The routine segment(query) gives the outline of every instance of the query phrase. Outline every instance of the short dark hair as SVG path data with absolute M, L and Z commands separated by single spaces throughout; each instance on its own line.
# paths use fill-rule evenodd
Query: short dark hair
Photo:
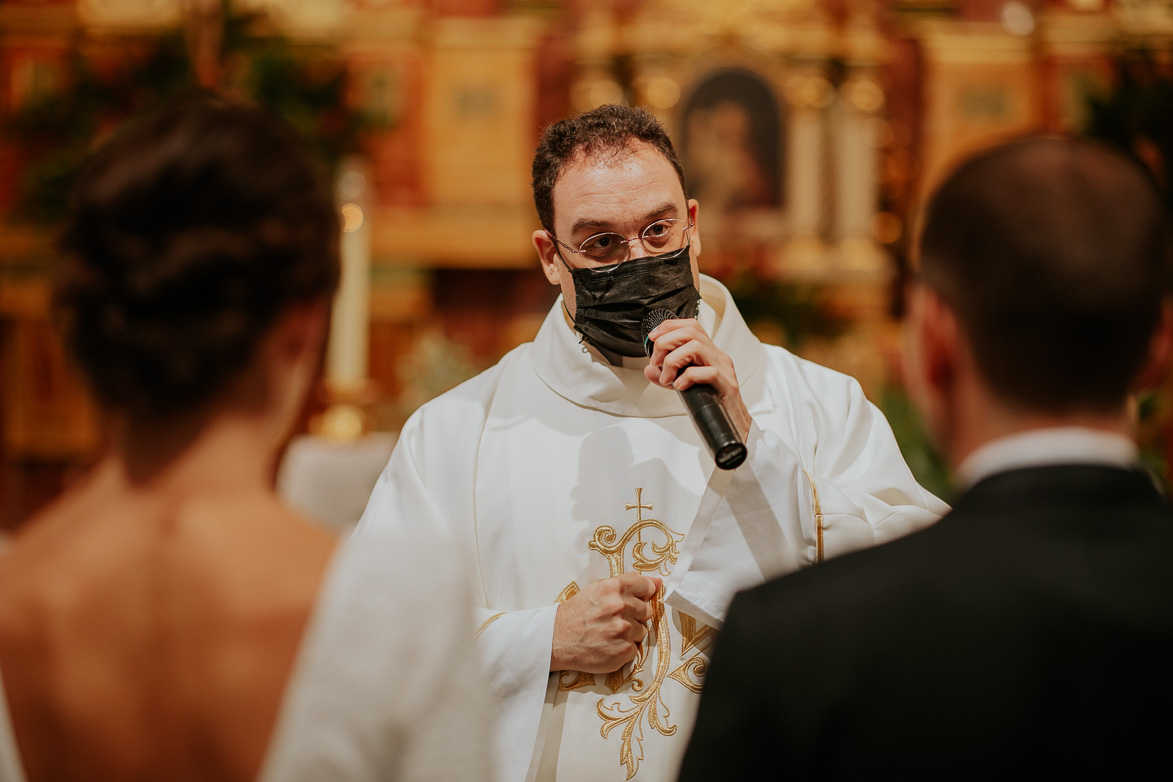
M 277 316 L 294 304 L 327 299 L 339 282 L 338 217 L 322 172 L 292 130 L 256 109 L 208 97 L 188 100 L 129 123 L 92 157 L 77 180 L 60 241 L 61 256 L 54 282 L 53 306 L 67 347 L 101 405 L 136 418 L 156 418 L 207 402 L 246 366 Z
M 922 277 L 956 312 L 984 379 L 1002 400 L 1028 410 L 1060 413 L 1113 410 L 1123 403 L 1144 362 L 1160 315 L 1170 255 L 1168 216 L 1152 176 L 1136 162 L 1100 144 L 1068 137 L 1033 136 L 1008 143 L 970 158 L 950 176 L 931 199 L 921 239 Z
M 543 133 L 536 149 L 532 167 L 532 185 L 534 201 L 541 224 L 548 231 L 554 231 L 553 190 L 566 165 L 578 154 L 593 155 L 601 153 L 625 154 L 638 142 L 646 143 L 661 153 L 675 170 L 687 199 L 687 190 L 683 169 L 668 133 L 660 122 L 645 108 L 608 104 L 550 125 Z

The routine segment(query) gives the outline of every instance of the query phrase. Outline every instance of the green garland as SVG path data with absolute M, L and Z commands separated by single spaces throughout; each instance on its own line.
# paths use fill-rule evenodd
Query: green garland
M 131 116 L 200 90 L 182 28 L 176 27 L 146 40 L 144 52 L 109 72 L 101 72 L 84 53 L 81 39 L 75 42 L 69 57 L 64 89 L 37 95 L 6 119 L 5 141 L 15 147 L 22 165 L 12 216 L 18 220 L 51 225 L 63 215 L 73 180 L 81 164 L 107 131 Z M 345 153 L 360 151 L 364 133 L 386 122 L 348 104 L 349 71 L 329 47 L 296 44 L 270 30 L 264 14 L 234 11 L 227 0 L 222 1 L 223 34 L 220 58 L 222 78 L 217 91 L 251 101 L 296 126 L 327 167 L 333 168 Z

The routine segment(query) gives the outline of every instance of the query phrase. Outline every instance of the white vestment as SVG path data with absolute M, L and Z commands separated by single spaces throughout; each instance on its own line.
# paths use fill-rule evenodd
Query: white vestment
M 734 591 L 827 557 L 900 536 L 934 521 L 947 507 L 919 486 L 904 463 L 884 416 L 865 399 L 856 381 L 755 339 L 723 286 L 703 276 L 701 322 L 734 363 L 746 405 L 753 419 L 747 462 L 733 472 L 716 470 L 676 392 L 649 384 L 640 369 L 614 366 L 583 346 L 567 322 L 559 298 L 534 340 L 511 351 L 496 366 L 420 408 L 406 424 L 356 533 L 388 525 L 442 525 L 472 550 L 481 650 L 503 710 L 496 742 L 500 782 L 530 779 L 593 782 L 674 779 L 687 741 L 714 635 Z M 632 570 L 665 577 L 666 609 L 658 612 L 637 661 L 610 675 L 549 672 L 556 605 L 593 581 Z

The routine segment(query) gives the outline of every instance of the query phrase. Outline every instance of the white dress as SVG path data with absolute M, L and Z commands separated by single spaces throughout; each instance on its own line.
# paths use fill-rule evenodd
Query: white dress
M 341 542 L 324 580 L 284 696 L 278 720 L 259 775 L 260 782 L 339 782 L 485 780 L 490 763 L 489 744 L 492 717 L 489 695 L 469 629 L 467 575 L 458 556 L 437 536 L 387 531 L 367 540 Z M 26 782 L 12 728 L 0 680 L 0 782 Z
M 615 367 L 581 345 L 557 301 L 533 342 L 513 350 L 491 369 L 422 407 L 407 422 L 356 531 L 358 537 L 386 528 L 440 525 L 467 548 L 472 561 L 480 645 L 502 712 L 495 739 L 501 782 L 529 779 L 594 782 L 674 779 L 692 724 L 709 652 L 734 591 L 840 553 L 894 538 L 933 522 L 947 507 L 917 484 L 901 457 L 887 422 L 851 378 L 760 343 L 745 325 L 725 287 L 703 276 L 700 322 L 734 362 L 746 405 L 755 422 L 748 440 L 749 458 L 734 472 L 716 470 L 676 392 L 650 385 L 638 366 Z M 636 662 L 609 676 L 549 671 L 556 605 L 594 580 L 633 570 L 664 577 L 667 609 L 652 621 L 652 632 Z

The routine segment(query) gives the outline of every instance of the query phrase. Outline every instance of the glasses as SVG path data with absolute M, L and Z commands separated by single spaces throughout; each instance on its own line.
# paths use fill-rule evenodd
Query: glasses
M 610 265 L 622 263 L 629 259 L 631 245 L 637 241 L 641 243 L 648 254 L 653 255 L 676 251 L 683 248 L 687 238 L 687 233 L 695 224 L 676 218 L 666 218 L 654 222 L 645 227 L 638 236 L 628 239 L 616 232 L 608 232 L 592 235 L 582 242 L 577 250 L 569 246 L 551 233 L 550 235 L 557 243 L 570 252 L 584 257 L 591 266 Z

